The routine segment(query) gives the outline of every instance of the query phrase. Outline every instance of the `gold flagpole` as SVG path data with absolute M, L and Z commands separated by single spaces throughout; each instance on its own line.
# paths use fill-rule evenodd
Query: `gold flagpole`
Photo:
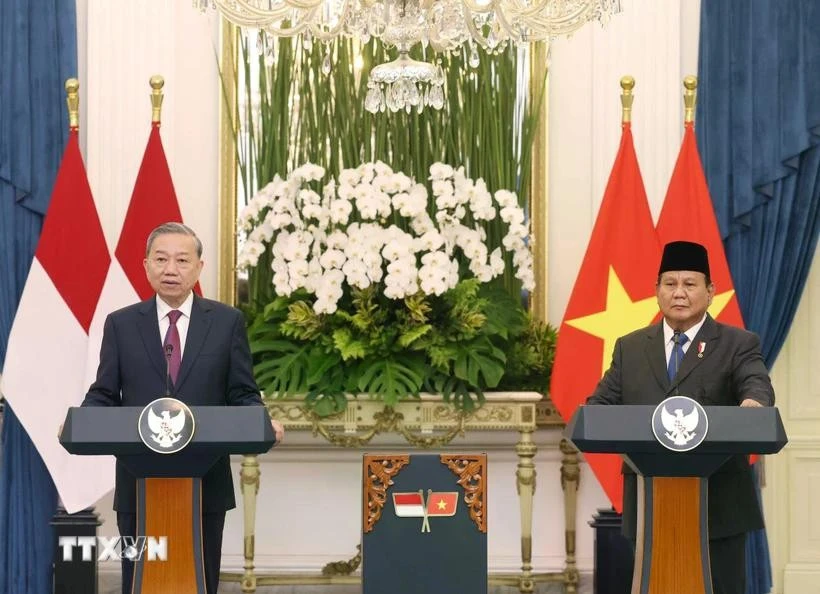
M 698 82 L 697 76 L 689 75 L 683 79 L 684 93 L 684 104 L 685 108 L 684 121 L 685 124 L 693 124 L 695 119 L 696 98 Z
M 151 94 L 152 114 L 152 123 L 160 124 L 161 120 L 161 110 L 163 99 L 163 94 L 162 89 L 164 86 L 164 78 L 160 75 L 155 75 L 150 78 L 149 83 L 152 90 Z
M 629 75 L 621 77 L 620 84 L 622 91 L 621 97 L 622 107 L 622 124 L 631 123 L 632 115 L 632 107 L 634 99 L 634 96 L 632 91 L 635 85 L 635 78 Z
M 65 83 L 65 88 L 67 95 L 66 100 L 68 112 L 70 129 L 77 129 L 79 126 L 79 81 L 75 78 L 68 78 Z

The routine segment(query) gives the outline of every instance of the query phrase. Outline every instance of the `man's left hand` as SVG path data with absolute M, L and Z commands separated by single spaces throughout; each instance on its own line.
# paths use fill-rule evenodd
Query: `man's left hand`
M 750 398 L 746 398 L 741 402 L 740 406 L 743 407 L 763 407 L 763 405 L 759 402 L 755 400 Z
M 276 441 L 275 445 L 279 445 L 282 441 L 284 437 L 284 428 L 282 424 L 278 421 L 274 419 L 271 419 L 271 425 L 275 434 Z

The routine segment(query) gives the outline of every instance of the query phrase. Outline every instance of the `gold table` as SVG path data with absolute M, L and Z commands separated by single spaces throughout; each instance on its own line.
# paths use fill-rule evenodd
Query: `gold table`
M 566 593 L 576 593 L 579 577 L 575 556 L 576 499 L 579 475 L 578 456 L 574 447 L 563 438 L 559 444 L 562 453 L 561 478 L 564 499 L 566 563 L 563 571 L 551 573 L 532 573 L 532 514 L 536 475 L 533 459 L 537 451 L 532 435 L 538 426 L 563 427 L 563 422 L 550 403 L 536 392 L 497 392 L 485 394 L 486 402 L 472 413 L 461 413 L 435 395 L 422 395 L 421 399 L 401 401 L 394 409 L 386 409 L 383 403 L 365 398 L 351 398 L 345 411 L 335 417 L 319 418 L 304 410 L 301 400 L 265 399 L 270 415 L 283 423 L 287 431 L 310 431 L 336 446 L 348 448 L 364 448 L 376 434 L 399 433 L 414 448 L 439 448 L 447 445 L 452 439 L 469 431 L 518 431 L 519 437 L 514 447 L 518 457 L 516 479 L 521 521 L 521 572 L 512 574 L 490 573 L 489 583 L 514 587 L 523 593 L 533 592 L 537 582 L 557 582 L 565 584 Z M 360 554 L 348 561 L 331 563 L 319 574 L 256 574 L 254 567 L 256 501 L 261 475 L 257 456 L 245 456 L 241 465 L 240 475 L 244 517 L 244 571 L 240 573 L 222 572 L 220 580 L 240 583 L 242 592 L 254 593 L 259 585 L 308 585 L 360 583 L 361 577 L 353 574 L 361 560 Z

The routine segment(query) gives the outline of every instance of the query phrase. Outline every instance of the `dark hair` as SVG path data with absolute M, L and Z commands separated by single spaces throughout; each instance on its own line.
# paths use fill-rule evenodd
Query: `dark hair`
M 180 234 L 193 237 L 195 241 L 197 253 L 197 257 L 201 258 L 203 249 L 202 242 L 191 228 L 179 222 L 166 222 L 155 228 L 148 236 L 146 247 L 146 259 L 150 253 L 150 250 L 154 241 L 159 235 L 168 234 Z

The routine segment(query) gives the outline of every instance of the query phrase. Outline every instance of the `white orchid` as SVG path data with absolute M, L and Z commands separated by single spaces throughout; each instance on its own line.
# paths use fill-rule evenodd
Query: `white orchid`
M 535 283 L 524 210 L 519 207 L 516 194 L 505 189 L 490 193 L 483 179 L 472 180 L 465 176 L 464 168 L 437 163 L 430 167 L 429 187 L 378 161 L 342 171 L 336 179 L 324 180 L 326 172 L 320 165 L 304 164 L 283 180 L 277 176 L 251 199 L 238 218 L 244 240 L 236 263 L 243 269 L 256 267 L 268 250 L 275 294 L 288 296 L 302 289 L 316 296 L 313 308 L 318 313 L 334 314 L 349 287 L 364 289 L 377 284 L 389 299 L 401 299 L 415 294 L 440 295 L 455 287 L 466 272 L 484 284 L 505 272 L 505 253 L 510 254 L 516 276 L 529 291 Z M 504 224 L 505 233 L 499 246 L 488 246 L 484 223 L 498 216 Z

